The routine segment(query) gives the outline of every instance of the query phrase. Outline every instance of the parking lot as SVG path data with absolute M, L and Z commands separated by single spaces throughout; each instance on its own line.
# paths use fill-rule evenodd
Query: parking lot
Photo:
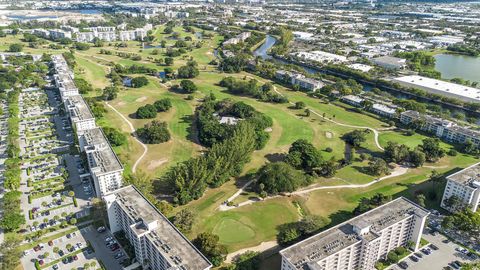
M 438 250 L 434 250 L 430 248 L 432 254 L 426 255 L 420 251 L 416 252 L 422 254 L 422 258 L 419 258 L 418 262 L 413 261 L 410 257 L 403 259 L 408 265 L 407 269 L 420 270 L 430 269 L 435 270 L 448 269 L 447 266 L 451 269 L 456 269 L 450 264 L 455 261 L 471 263 L 475 260 L 460 251 L 464 248 L 462 248 L 456 244 L 450 241 L 444 236 L 438 233 L 435 235 L 424 233 L 422 237 L 438 248 Z M 402 270 L 402 269 L 399 265 L 395 265 L 388 269 Z
M 111 234 L 107 231 L 100 233 L 91 225 L 80 230 L 25 251 L 21 260 L 25 269 L 34 269 L 35 260 L 39 260 L 41 267 L 45 269 L 83 269 L 87 262 L 91 267 L 94 263 L 96 265 L 95 269 L 100 266 L 97 259 L 101 259 L 107 269 L 122 269 L 120 262 L 128 258 L 125 252 L 120 245 L 116 242 Z

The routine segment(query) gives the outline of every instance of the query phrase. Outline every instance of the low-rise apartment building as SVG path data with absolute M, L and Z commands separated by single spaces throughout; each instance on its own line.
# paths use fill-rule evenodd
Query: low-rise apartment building
M 251 33 L 249 32 L 244 32 L 239 34 L 235 37 L 231 38 L 223 43 L 223 45 L 236 44 L 237 44 L 246 40 L 247 38 L 251 36 Z
M 480 131 L 473 130 L 465 127 L 460 126 L 453 122 L 443 119 L 427 115 L 423 115 L 416 111 L 409 110 L 401 113 L 400 118 L 400 122 L 407 125 L 416 122 L 420 124 L 416 126 L 419 129 L 433 134 L 438 137 L 443 139 L 448 142 L 458 143 L 462 144 L 470 140 L 475 146 L 480 146 Z
M 460 171 L 450 175 L 446 177 L 447 181 L 441 203 L 441 207 L 447 210 L 452 211 L 459 207 L 468 207 L 474 212 L 478 210 L 480 205 L 480 163 L 477 163 Z M 454 196 L 458 199 L 461 204 L 456 206 L 449 203 L 449 199 Z
M 423 208 L 405 198 L 401 197 L 390 202 L 304 240 L 281 251 L 282 261 L 281 270 L 309 269 L 322 270 L 368 270 L 375 269 L 375 263 L 386 256 L 388 252 L 400 246 L 406 246 L 410 243 L 414 243 L 412 249 L 418 250 L 424 225 L 429 212 Z
M 315 91 L 323 87 L 325 84 L 321 81 L 310 78 L 305 77 L 304 75 L 287 71 L 282 70 L 278 70 L 275 74 L 276 79 L 288 83 L 292 85 L 298 85 L 300 88 L 305 89 L 311 91 Z
M 137 261 L 141 264 L 144 269 L 167 270 L 206 270 L 211 269 L 212 265 L 174 225 L 132 185 L 119 189 L 105 196 L 104 199 L 106 203 L 110 227 L 113 233 L 123 231 L 134 248 Z

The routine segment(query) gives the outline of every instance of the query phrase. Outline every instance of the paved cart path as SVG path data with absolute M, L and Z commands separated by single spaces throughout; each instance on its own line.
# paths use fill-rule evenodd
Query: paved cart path
M 148 147 L 143 143 L 141 141 L 138 137 L 135 132 L 135 129 L 132 123 L 122 114 L 107 102 L 104 103 L 121 117 L 128 125 L 130 129 L 130 131 L 134 139 L 142 146 L 144 150 L 142 154 L 135 162 L 132 168 L 132 172 L 135 173 L 137 167 L 140 162 L 145 156 L 148 151 Z

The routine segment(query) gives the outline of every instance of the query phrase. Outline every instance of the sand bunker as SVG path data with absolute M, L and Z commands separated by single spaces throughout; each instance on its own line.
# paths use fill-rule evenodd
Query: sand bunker
M 333 133 L 331 132 L 325 132 L 325 134 L 326 138 L 330 139 L 333 138 Z
M 146 96 L 142 96 L 142 97 L 136 99 L 135 101 L 138 102 L 142 102 L 148 99 L 147 98 Z
M 153 170 L 160 166 L 168 161 L 168 159 L 164 158 L 162 159 L 149 161 L 147 167 L 148 170 Z

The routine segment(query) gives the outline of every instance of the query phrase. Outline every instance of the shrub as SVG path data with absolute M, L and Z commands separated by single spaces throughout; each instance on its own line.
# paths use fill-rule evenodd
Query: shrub
M 155 101 L 154 105 L 158 113 L 159 112 L 165 112 L 169 110 L 172 106 L 170 99 L 166 98 L 163 99 Z
M 150 123 L 146 124 L 143 128 L 140 128 L 136 131 L 138 135 L 145 143 L 152 144 L 156 144 L 166 142 L 171 139 L 170 138 L 170 134 L 167 128 L 167 124 L 165 122 L 161 122 L 155 120 Z
M 136 116 L 141 119 L 148 119 L 155 118 L 157 114 L 157 110 L 155 106 L 150 104 L 147 104 L 147 105 L 140 107 L 137 109 Z

